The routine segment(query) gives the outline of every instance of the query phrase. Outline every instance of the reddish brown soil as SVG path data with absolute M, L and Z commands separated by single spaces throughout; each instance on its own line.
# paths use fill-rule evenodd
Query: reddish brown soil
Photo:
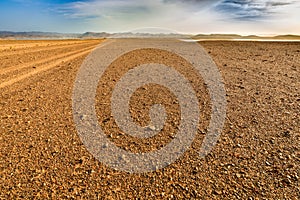
M 151 173 L 137 175 L 116 171 L 100 163 L 85 149 L 78 136 L 73 122 L 72 105 L 72 91 L 77 72 L 84 58 L 99 41 L 41 41 L 23 42 L 0 41 L 0 198 L 7 199 L 23 198 L 28 199 L 35 198 L 40 199 L 51 198 L 55 199 L 72 198 L 131 199 L 135 198 L 148 199 L 274 199 L 300 199 L 300 118 L 300 43 L 266 42 L 200 42 L 212 57 L 221 71 L 225 84 L 228 102 L 225 126 L 219 141 L 210 154 L 204 159 L 197 158 L 197 151 L 206 132 L 209 111 L 210 107 L 207 92 L 201 79 L 196 77 L 189 68 L 185 73 L 197 87 L 196 92 L 200 100 L 200 106 L 203 111 L 197 137 L 190 150 L 180 159 L 168 167 Z M 136 140 L 120 133 L 105 108 L 101 108 L 101 99 L 106 102 L 107 94 L 103 92 L 114 85 L 108 81 L 110 75 L 115 75 L 117 81 L 118 75 L 122 73 L 118 67 L 130 66 L 134 60 L 128 61 L 114 62 L 113 71 L 107 72 L 108 78 L 99 83 L 97 99 L 98 104 L 96 109 L 99 115 L 99 122 L 105 128 L 106 132 L 117 145 L 133 152 L 150 151 L 166 144 L 173 136 L 168 132 L 176 130 L 176 120 L 178 116 L 176 100 L 167 90 L 155 85 L 150 85 L 137 91 L 132 98 L 132 115 L 137 122 L 144 126 L 149 120 L 147 114 L 149 106 L 153 103 L 165 103 L 171 117 L 165 132 L 150 141 Z M 161 56 L 160 52 L 153 51 L 154 56 Z M 172 58 L 166 58 L 166 62 L 172 62 Z M 176 67 L 189 67 L 183 64 Z M 159 94 L 149 97 L 153 92 Z M 141 97 L 146 104 L 141 103 Z

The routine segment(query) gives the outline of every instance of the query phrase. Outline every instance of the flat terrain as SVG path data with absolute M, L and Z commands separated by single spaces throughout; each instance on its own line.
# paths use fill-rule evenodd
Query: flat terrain
M 184 73 L 194 85 L 202 112 L 197 137 L 190 150 L 172 165 L 152 173 L 138 174 L 130 174 L 114 170 L 98 162 L 85 148 L 77 134 L 73 120 L 72 105 L 72 91 L 77 72 L 84 59 L 101 41 L 97 40 L 27 41 L 14 41 L 0 40 L 0 195 L 1 199 L 31 198 L 42 199 L 48 198 L 57 199 L 67 198 L 74 199 L 84 198 L 123 199 L 141 198 L 146 199 L 300 199 L 300 46 L 299 42 L 227 42 L 217 41 L 200 43 L 211 56 L 219 68 L 224 80 L 227 96 L 227 117 L 222 135 L 211 153 L 204 159 L 197 158 L 197 151 L 206 132 L 209 119 L 210 107 L 208 95 L 202 80 L 194 76 L 188 65 L 183 62 L 175 63 L 175 58 L 166 57 L 165 52 L 144 50 L 135 55 L 129 54 L 114 62 L 104 78 L 99 83 L 96 109 L 99 121 L 106 133 L 118 146 L 133 152 L 145 152 L 160 148 L 171 140 L 178 122 L 178 107 L 174 96 L 156 85 L 150 85 L 138 90 L 132 98 L 131 113 L 136 122 L 145 126 L 149 120 L 147 113 L 150 105 L 157 102 L 166 104 L 170 120 L 162 133 L 148 141 L 131 138 L 121 133 L 116 126 L 105 103 L 109 100 L 109 93 L 124 69 L 141 61 L 151 61 L 151 58 L 143 58 L 143 55 L 149 55 L 172 64 Z

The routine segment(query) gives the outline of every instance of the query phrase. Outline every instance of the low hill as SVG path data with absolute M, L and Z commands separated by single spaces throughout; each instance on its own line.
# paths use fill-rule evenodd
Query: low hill
M 24 39 L 40 39 L 47 38 L 51 39 L 60 38 L 77 38 L 82 34 L 72 34 L 74 33 L 67 34 L 63 33 L 47 32 L 16 32 L 4 31 L 0 31 L 0 38 L 7 38 Z
M 191 38 L 198 40 L 300 40 L 300 36 L 298 35 L 287 35 L 269 36 L 262 36 L 252 35 L 244 36 L 236 34 L 211 34 L 207 35 L 203 34 L 199 34 L 194 36 Z
M 168 34 L 162 33 L 134 33 L 130 32 L 116 33 L 110 34 L 112 33 L 100 32 L 87 32 L 82 34 L 72 33 L 67 33 L 45 32 L 20 32 L 0 31 L 0 39 L 86 39 L 109 38 L 191 38 L 197 40 L 296 40 L 300 41 L 300 35 L 281 35 L 270 37 L 253 35 L 243 36 L 236 34 L 200 34 L 193 36 L 181 34 L 167 33 Z

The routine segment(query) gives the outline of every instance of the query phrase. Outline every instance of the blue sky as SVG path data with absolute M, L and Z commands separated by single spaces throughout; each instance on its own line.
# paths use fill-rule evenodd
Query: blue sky
M 2 0 L 0 3 L 0 30 L 15 31 L 40 31 L 63 32 L 72 32 L 79 33 L 89 31 L 123 32 L 145 27 L 155 27 L 187 33 L 224 33 L 253 34 L 267 35 L 268 34 L 300 34 L 300 0 L 51 0 Z

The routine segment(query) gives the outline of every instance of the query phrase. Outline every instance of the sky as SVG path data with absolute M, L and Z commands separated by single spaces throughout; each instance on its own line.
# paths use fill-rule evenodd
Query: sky
M 126 32 L 147 27 L 154 27 L 167 30 L 174 32 L 195 34 L 204 33 L 232 33 L 246 35 L 256 34 L 261 35 L 296 34 L 300 35 L 300 0 L 38 0 L 0 0 L 0 31 L 37 31 L 71 33 L 83 33 L 88 31 L 97 32 Z

